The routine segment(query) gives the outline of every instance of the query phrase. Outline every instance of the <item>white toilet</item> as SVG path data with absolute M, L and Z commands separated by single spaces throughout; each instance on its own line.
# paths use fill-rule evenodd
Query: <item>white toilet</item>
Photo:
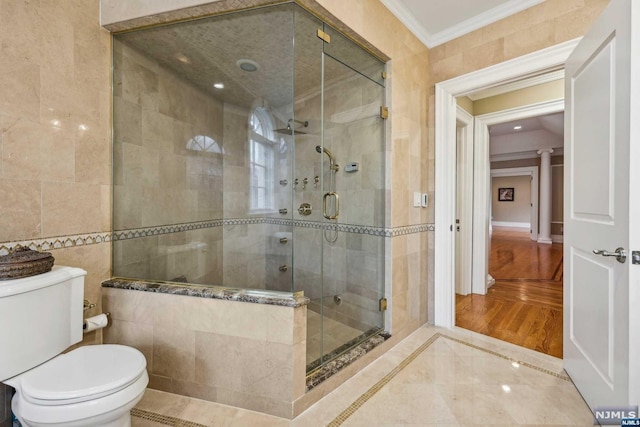
M 130 411 L 142 397 L 148 383 L 145 358 L 137 349 L 119 345 L 97 345 L 80 347 L 65 354 L 60 354 L 70 346 L 82 340 L 83 331 L 84 270 L 70 267 L 55 267 L 50 272 L 26 278 L 0 282 L 0 381 L 16 389 L 11 408 L 24 427 L 54 426 L 87 427 L 127 427 L 131 425 Z

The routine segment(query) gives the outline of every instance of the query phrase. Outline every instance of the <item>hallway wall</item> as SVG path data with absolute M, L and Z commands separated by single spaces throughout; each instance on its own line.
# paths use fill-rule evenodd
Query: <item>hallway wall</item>
M 491 198 L 492 202 L 491 209 L 492 221 L 516 223 L 531 223 L 531 211 L 530 207 L 531 199 L 531 176 L 507 176 L 505 177 L 492 177 L 492 183 Z M 513 201 L 500 201 L 498 195 L 499 188 L 514 188 L 514 197 Z

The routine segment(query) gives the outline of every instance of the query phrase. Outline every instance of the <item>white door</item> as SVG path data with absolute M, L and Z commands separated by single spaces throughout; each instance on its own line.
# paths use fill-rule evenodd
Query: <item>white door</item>
M 566 63 L 565 166 L 565 218 L 564 349 L 564 367 L 591 408 L 630 404 L 630 366 L 630 298 L 629 273 L 632 266 L 629 252 L 630 238 L 629 210 L 631 197 L 637 197 L 629 192 L 631 123 L 630 118 L 632 95 L 631 75 L 638 79 L 637 68 L 634 76 L 631 69 L 631 31 L 632 13 L 639 16 L 632 8 L 631 0 L 616 0 L 611 2 L 579 44 Z M 623 264 L 614 257 L 594 254 L 594 249 L 612 252 L 622 247 L 629 257 Z M 636 345 L 631 337 L 631 347 Z

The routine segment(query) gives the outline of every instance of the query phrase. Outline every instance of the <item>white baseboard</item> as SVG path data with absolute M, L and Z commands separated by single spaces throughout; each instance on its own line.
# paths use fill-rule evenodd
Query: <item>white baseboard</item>
M 552 234 L 551 237 L 552 242 L 555 243 L 563 243 L 563 235 L 556 235 Z
M 492 226 L 510 227 L 519 228 L 523 228 L 530 229 L 531 227 L 531 223 L 519 222 L 495 221 L 491 221 Z

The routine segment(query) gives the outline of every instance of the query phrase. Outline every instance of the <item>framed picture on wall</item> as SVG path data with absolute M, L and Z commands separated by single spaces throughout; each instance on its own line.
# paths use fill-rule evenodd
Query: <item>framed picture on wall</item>
M 514 201 L 514 188 L 498 188 L 498 201 Z

